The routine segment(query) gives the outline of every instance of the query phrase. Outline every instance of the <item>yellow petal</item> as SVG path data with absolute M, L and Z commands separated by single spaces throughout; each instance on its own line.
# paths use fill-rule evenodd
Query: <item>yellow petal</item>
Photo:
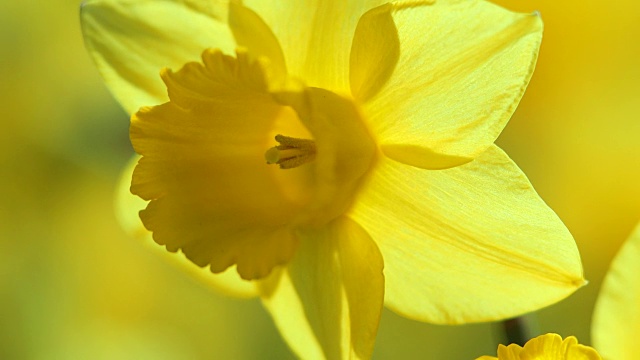
M 386 3 L 363 14 L 358 23 L 355 32 L 350 55 L 350 86 L 352 95 L 361 102 L 368 100 L 373 96 L 377 94 L 390 78 L 400 57 L 400 46 L 396 27 L 391 13 L 394 7 L 391 3 Z
M 166 0 L 147 0 L 139 1 L 125 0 L 103 1 L 96 0 L 85 2 L 81 9 L 82 30 L 87 48 L 97 65 L 107 85 L 117 99 L 131 115 L 142 106 L 160 104 L 167 100 L 166 89 L 159 76 L 160 70 L 165 67 L 177 68 L 189 61 L 197 60 L 204 49 L 212 47 L 231 53 L 235 48 L 235 41 L 227 23 L 227 5 L 221 2 L 210 2 Z
M 369 25 L 359 27 L 354 40 L 351 67 L 354 95 L 366 101 L 363 111 L 385 154 L 398 161 L 411 165 L 428 169 L 437 169 L 460 165 L 479 155 L 494 142 L 517 107 L 534 69 L 542 34 L 542 23 L 539 16 L 512 13 L 486 1 L 439 0 L 432 3 L 424 1 L 400 2 L 380 7 L 376 16 L 365 16 Z M 399 47 L 399 59 L 392 50 Z M 395 69 L 391 76 L 387 76 L 391 68 Z M 383 49 L 392 49 L 388 54 Z
M 498 351 L 499 359 L 520 359 L 520 355 L 522 352 L 523 348 L 516 344 L 511 344 L 507 346 L 500 344 L 498 348 Z
M 196 60 L 205 48 L 217 48 L 230 55 L 238 45 L 244 47 L 255 56 L 266 56 L 271 62 L 272 68 L 276 76 L 283 77 L 286 72 L 282 51 L 274 35 L 261 18 L 251 10 L 238 4 L 225 2 L 178 1 L 174 0 L 134 1 L 129 0 L 99 1 L 86 1 L 81 8 L 82 27 L 86 45 L 111 91 L 130 114 L 142 106 L 159 104 L 167 101 L 166 89 L 159 76 L 160 69 L 167 67 L 177 68 L 190 61 Z
M 538 309 L 563 299 L 584 284 L 580 258 L 573 238 L 558 217 L 539 197 L 523 173 L 499 148 L 493 146 L 475 160 L 465 165 L 447 170 L 428 171 L 383 158 L 351 211 L 351 215 L 376 241 L 384 257 L 387 282 L 386 305 L 396 312 L 413 319 L 440 324 L 454 324 L 502 319 Z
M 281 332 L 294 351 L 301 357 L 307 359 L 321 358 L 334 359 L 369 359 L 372 353 L 383 303 L 384 291 L 383 261 L 378 248 L 365 231 L 353 221 L 343 217 L 336 220 L 324 228 L 302 231 L 300 249 L 288 267 L 283 270 L 280 280 L 264 288 L 263 301 Z
M 256 11 L 265 21 L 275 34 L 281 44 L 285 57 L 289 74 L 304 79 L 309 86 L 324 88 L 344 95 L 349 93 L 349 57 L 353 35 L 359 18 L 364 12 L 387 1 L 383 0 L 363 0 L 355 1 L 333 0 L 307 0 L 301 1 L 281 0 L 275 1 L 253 0 L 246 0 L 242 3 Z
M 220 274 L 214 274 L 207 270 L 196 266 L 185 258 L 183 254 L 170 253 L 153 242 L 150 232 L 144 228 L 138 214 L 140 210 L 146 208 L 147 202 L 132 194 L 129 189 L 134 168 L 140 156 L 134 156 L 122 173 L 120 182 L 117 189 L 116 198 L 116 215 L 124 230 L 147 248 L 160 256 L 170 263 L 202 283 L 227 295 L 245 298 L 256 296 L 258 292 L 255 283 L 240 279 L 234 267 Z
M 512 344 L 508 346 L 499 345 L 498 350 L 498 357 L 483 356 L 476 359 L 478 360 L 521 360 L 528 359 L 551 360 L 601 360 L 600 356 L 593 348 L 579 344 L 575 337 L 570 336 L 563 340 L 560 335 L 551 333 L 539 336 L 530 340 L 522 347 L 516 344 Z
M 154 240 L 171 251 L 182 250 L 190 260 L 201 266 L 209 266 L 216 274 L 235 264 L 241 276 L 247 280 L 265 277 L 276 265 L 286 263 L 294 253 L 296 242 L 290 230 L 291 219 L 297 215 L 304 200 L 297 199 L 294 193 L 305 193 L 294 189 L 299 182 L 282 183 L 278 177 L 279 169 L 266 164 L 264 157 L 277 122 L 281 120 L 297 121 L 291 110 L 275 102 L 267 92 L 267 77 L 261 63 L 250 59 L 247 53 L 238 51 L 238 58 L 224 55 L 219 50 L 208 50 L 203 53 L 203 63 L 188 63 L 179 72 L 164 71 L 163 75 L 172 102 L 150 108 L 144 108 L 133 116 L 130 133 L 134 150 L 143 156 L 134 172 L 131 191 L 151 203 L 140 214 L 146 228 L 152 231 Z
M 229 3 L 229 25 L 231 29 L 238 46 L 244 47 L 252 54 L 257 57 L 262 56 L 268 58 L 275 77 L 283 79 L 287 73 L 284 55 L 278 41 L 269 27 L 259 15 L 244 6 L 234 3 Z
M 284 339 L 288 343 L 290 347 L 299 357 L 312 360 L 324 358 L 322 347 L 316 338 L 309 322 L 306 318 L 305 310 L 296 289 L 286 268 L 276 268 L 268 278 L 260 281 L 260 285 L 261 297 L 264 305 L 271 315 L 277 328 Z
M 606 359 L 631 360 L 637 358 L 637 334 L 640 334 L 640 224 L 622 247 L 613 261 L 604 281 L 595 307 L 592 328 L 593 344 Z

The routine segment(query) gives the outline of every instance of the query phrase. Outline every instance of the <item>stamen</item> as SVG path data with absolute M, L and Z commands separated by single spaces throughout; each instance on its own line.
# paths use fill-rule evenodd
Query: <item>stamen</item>
M 316 151 L 315 141 L 307 139 L 301 139 L 284 136 L 279 134 L 275 136 L 275 139 L 280 145 L 273 147 L 266 151 L 265 158 L 268 164 L 278 164 L 281 169 L 291 169 L 312 161 L 315 159 Z

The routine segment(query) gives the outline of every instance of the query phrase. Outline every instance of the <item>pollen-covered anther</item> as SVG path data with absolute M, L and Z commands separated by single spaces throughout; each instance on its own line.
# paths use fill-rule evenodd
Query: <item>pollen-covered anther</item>
M 280 144 L 267 150 L 265 154 L 265 158 L 268 164 L 278 164 L 281 169 L 289 169 L 294 168 L 314 160 L 316 155 L 316 148 L 314 140 L 293 138 L 281 135 L 276 135 L 275 140 Z

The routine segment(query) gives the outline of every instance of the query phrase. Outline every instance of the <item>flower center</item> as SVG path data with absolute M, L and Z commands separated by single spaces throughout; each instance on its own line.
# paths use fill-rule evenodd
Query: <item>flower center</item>
M 316 155 L 316 146 L 313 140 L 288 137 L 279 134 L 275 136 L 275 140 L 280 144 L 267 150 L 265 154 L 265 158 L 268 164 L 278 164 L 281 169 L 289 169 L 294 168 L 314 160 Z

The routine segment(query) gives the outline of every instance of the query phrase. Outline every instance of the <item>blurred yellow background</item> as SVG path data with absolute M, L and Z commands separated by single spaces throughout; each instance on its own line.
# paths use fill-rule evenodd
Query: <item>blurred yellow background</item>
M 128 118 L 107 91 L 82 44 L 76 0 L 51 0 L 44 2 L 0 1 L 0 113 L 3 129 L 0 133 L 0 246 L 0 359 L 293 359 L 258 300 L 234 300 L 212 292 L 160 260 L 124 234 L 116 222 L 113 209 L 114 191 L 120 171 L 132 153 L 128 138 Z M 576 1 L 498 1 L 501 5 L 520 11 L 540 10 L 545 23 L 545 35 L 535 76 L 516 114 L 498 142 L 522 168 L 551 207 L 556 210 L 576 238 L 590 284 L 561 303 L 527 316 L 534 334 L 549 332 L 577 336 L 582 343 L 590 343 L 590 323 L 594 302 L 610 260 L 640 218 L 640 44 L 640 2 L 623 0 L 611 3 Z M 384 311 L 374 359 L 470 359 L 483 354 L 493 354 L 501 336 L 495 323 L 446 328 L 411 321 Z

